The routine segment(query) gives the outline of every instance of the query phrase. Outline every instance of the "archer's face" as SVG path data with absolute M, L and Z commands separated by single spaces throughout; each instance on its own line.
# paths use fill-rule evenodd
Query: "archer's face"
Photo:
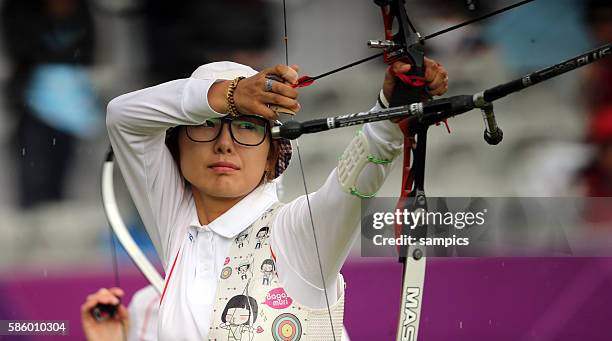
M 186 180 L 205 197 L 222 199 L 239 198 L 244 197 L 259 185 L 262 180 L 266 168 L 271 169 L 272 160 L 268 160 L 270 148 L 270 142 L 268 137 L 258 146 L 244 146 L 237 143 L 231 137 L 228 125 L 224 125 L 218 138 L 210 142 L 194 142 L 187 137 L 184 127 L 181 129 L 179 137 L 180 165 L 182 173 Z

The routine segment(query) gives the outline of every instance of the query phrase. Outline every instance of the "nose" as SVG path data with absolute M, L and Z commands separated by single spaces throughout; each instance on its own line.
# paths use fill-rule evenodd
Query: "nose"
M 219 136 L 217 138 L 214 143 L 215 143 L 214 148 L 217 153 L 229 153 L 233 152 L 234 146 L 234 142 L 231 136 L 229 124 L 223 124 L 223 126 Z

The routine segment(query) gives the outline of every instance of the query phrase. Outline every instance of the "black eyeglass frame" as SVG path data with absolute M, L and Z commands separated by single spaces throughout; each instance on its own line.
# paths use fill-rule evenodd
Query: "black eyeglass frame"
M 252 115 L 242 115 L 238 116 L 227 116 L 218 118 L 221 122 L 221 126 L 217 135 L 213 138 L 209 140 L 205 141 L 196 140 L 191 137 L 189 133 L 189 127 L 199 127 L 197 126 L 186 126 L 185 129 L 186 136 L 193 142 L 200 143 L 206 143 L 215 141 L 221 134 L 221 133 L 226 122 L 229 124 L 229 129 L 230 135 L 233 141 L 241 145 L 246 146 L 252 147 L 257 146 L 263 143 L 268 135 L 272 136 L 271 135 L 270 122 L 266 119 L 260 116 Z M 263 136 L 262 140 L 256 144 L 246 144 L 241 142 L 237 140 L 233 133 L 232 128 L 231 121 L 238 120 L 243 117 L 248 117 L 253 118 L 259 120 L 264 123 L 264 128 L 266 132 Z

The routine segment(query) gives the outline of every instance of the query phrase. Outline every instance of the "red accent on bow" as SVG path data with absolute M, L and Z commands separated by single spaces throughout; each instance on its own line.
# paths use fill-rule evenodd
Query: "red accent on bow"
M 394 72 L 391 66 L 388 67 L 388 72 L 393 76 L 394 76 L 398 78 L 403 82 L 412 86 L 417 87 L 423 87 L 426 83 L 426 79 L 423 77 L 419 76 L 402 74 L 398 74 Z
M 445 119 L 441 122 L 443 122 L 449 134 L 451 134 L 451 130 L 448 123 L 448 119 Z M 440 122 L 438 122 L 437 121 L 436 126 L 439 126 L 440 124 Z
M 404 203 L 408 198 L 413 187 L 413 183 L 414 179 L 411 172 L 411 154 L 412 148 L 415 142 L 414 137 L 409 134 L 408 119 L 405 119 L 397 123 L 404 135 L 404 146 L 402 170 L 402 181 L 400 197 L 397 204 L 396 209 L 402 209 L 406 207 Z M 402 230 L 402 225 L 395 224 L 395 234 L 396 238 L 401 236 Z M 401 246 L 397 246 L 398 255 L 401 251 Z
M 401 81 L 415 87 L 421 87 L 425 85 L 426 81 L 424 77 L 414 76 L 412 75 L 400 74 L 395 76 L 401 80 Z

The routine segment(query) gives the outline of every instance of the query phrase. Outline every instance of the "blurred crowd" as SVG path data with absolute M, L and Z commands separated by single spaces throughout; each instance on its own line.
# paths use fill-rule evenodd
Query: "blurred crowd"
M 2 87 L 0 116 L 8 130 L 1 140 L 3 181 L 14 188 L 14 194 L 4 191 L 3 206 L 25 215 L 38 207 L 73 200 L 68 189 L 71 178 L 82 179 L 74 187 L 88 187 L 80 191 L 97 192 L 97 173 L 91 172 L 75 173 L 74 165 L 78 156 L 88 163 L 102 162 L 103 155 L 96 152 L 105 149 L 104 110 L 108 99 L 126 91 L 188 76 L 198 65 L 217 60 L 233 60 L 259 68 L 282 61 L 282 9 L 279 1 L 256 0 L 214 1 L 185 0 L 179 4 L 158 0 L 87 1 L 83 0 L 2 0 L 0 30 L 4 71 L 0 74 Z M 540 0 L 516 11 L 431 41 L 429 52 L 448 67 L 453 84 L 463 91 L 476 91 L 493 83 L 481 81 L 483 75 L 500 74 L 507 78 L 555 63 L 612 40 L 612 5 L 606 0 Z M 561 148 L 560 159 L 569 166 L 554 170 L 565 174 L 565 181 L 548 183 L 549 175 L 531 172 L 532 181 L 545 188 L 539 194 L 556 195 L 571 192 L 589 196 L 612 196 L 612 60 L 608 58 L 559 81 L 547 91 L 559 91 L 578 102 L 570 115 L 583 122 L 572 130 L 583 130 L 566 138 L 554 136 L 553 142 L 571 143 L 581 148 Z M 317 45 L 321 35 L 308 33 L 307 28 L 323 30 L 331 35 L 344 34 L 362 42 L 382 35 L 377 11 L 373 4 L 342 1 L 332 4 L 325 1 L 289 1 L 289 16 L 298 22 L 290 31 L 290 51 L 297 51 L 292 58 L 323 72 L 335 65 L 323 56 L 362 48 L 340 41 L 324 46 Z M 512 1 L 439 1 L 407 1 L 407 5 L 418 10 L 418 21 L 427 33 L 507 5 Z M 332 107 L 328 104 L 342 104 L 336 114 L 358 109 L 350 106 L 358 100 L 338 92 L 337 82 L 333 87 L 322 87 L 309 111 Z M 365 81 L 355 74 L 343 79 L 342 86 L 353 81 L 355 88 Z M 359 94 L 379 86 L 380 78 L 352 92 Z M 381 63 L 360 71 L 369 75 L 380 74 Z M 562 111 L 561 104 L 550 101 L 543 103 L 551 112 Z M 315 166 L 320 158 L 335 159 L 335 155 L 325 158 L 319 148 L 312 156 Z M 442 162 L 428 164 L 434 175 L 441 171 Z M 309 39 L 310 46 L 291 46 L 302 37 Z M 449 142 L 447 154 L 451 155 L 462 144 Z M 321 14 L 320 22 L 314 17 L 298 19 L 314 12 Z M 83 152 L 83 146 L 93 144 L 95 152 Z M 293 190 L 289 174 L 289 196 L 300 191 Z M 130 53 L 121 55 L 121 41 Z M 564 126 L 563 119 L 549 125 Z M 345 63 L 354 60 L 353 56 L 344 56 Z M 506 181 L 504 172 L 495 181 Z M 457 189 L 455 193 L 469 189 L 469 185 Z M 119 33 L 117 21 L 125 23 Z M 521 112 L 509 102 L 507 108 Z M 329 15 L 337 19 L 323 22 Z M 544 152 L 544 159 L 555 153 Z M 456 173 L 466 170 L 458 166 Z M 544 135 L 539 142 L 550 138 Z
M 164 1 L 145 1 L 131 13 L 119 11 L 108 13 L 101 6 L 105 3 L 82 0 L 35 0 L 31 1 L 5 0 L 2 9 L 2 30 L 5 52 L 11 68 L 10 76 L 4 84 L 7 109 L 17 124 L 8 143 L 16 167 L 19 186 L 16 201 L 22 210 L 64 199 L 66 179 L 79 138 L 87 138 L 96 132 L 95 125 L 104 125 L 100 119 L 103 114 L 104 102 L 99 100 L 86 69 L 95 63 L 96 38 L 105 31 L 105 27 L 96 27 L 93 15 L 98 14 L 139 16 L 144 18 L 145 39 L 149 58 L 143 84 L 154 84 L 189 76 L 197 66 L 218 59 L 229 59 L 262 66 L 262 55 L 269 46 L 269 40 L 272 35 L 268 5 L 262 1 L 209 2 L 185 1 L 180 6 Z M 223 22 L 233 22 L 229 26 Z

